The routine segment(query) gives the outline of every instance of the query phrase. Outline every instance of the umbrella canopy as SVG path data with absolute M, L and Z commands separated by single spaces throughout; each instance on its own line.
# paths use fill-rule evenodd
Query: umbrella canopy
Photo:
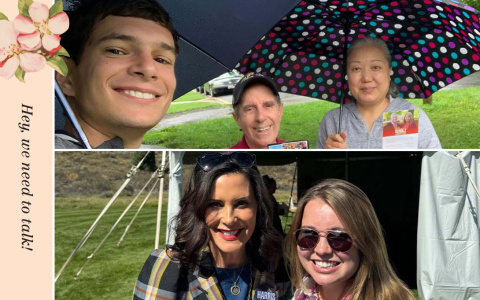
M 249 50 L 251 46 L 271 28 L 276 22 L 296 5 L 299 0 L 272 0 L 238 1 L 210 0 L 199 1 L 195 0 L 161 0 L 160 3 L 170 15 L 172 22 L 180 37 L 179 42 L 180 52 L 176 62 L 175 69 L 177 84 L 173 99 L 177 98 L 213 78 L 233 69 L 238 60 Z M 68 103 L 59 101 L 62 96 L 58 94 L 55 98 L 55 129 L 63 129 L 65 122 L 65 113 L 72 119 L 73 114 L 69 112 Z M 80 131 L 79 126 L 75 126 Z
M 409 0 L 384 1 L 364 0 L 345 1 L 323 0 L 302 0 L 264 36 L 254 46 L 236 65 L 236 69 L 243 73 L 254 71 L 274 78 L 282 92 L 297 94 L 332 101 L 339 101 L 347 88 L 345 81 L 344 61 L 347 49 L 353 40 L 369 35 L 385 40 L 391 49 L 393 73 L 391 77 L 399 88 L 399 96 L 405 98 L 426 98 L 436 91 L 447 85 L 480 69 L 480 30 L 478 12 L 472 8 L 458 1 L 434 0 L 417 1 Z
M 180 51 L 175 68 L 177 83 L 174 99 L 188 92 L 194 88 L 221 74 L 231 70 L 239 60 L 250 48 L 259 39 L 282 17 L 297 4 L 299 0 L 265 0 L 243 1 L 206 0 L 202 1 L 194 0 L 163 0 L 159 2 L 171 16 L 173 25 L 180 35 L 179 47 Z

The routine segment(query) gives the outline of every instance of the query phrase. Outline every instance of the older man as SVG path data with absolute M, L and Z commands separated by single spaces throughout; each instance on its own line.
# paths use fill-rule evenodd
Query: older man
M 283 105 L 280 99 L 279 93 L 272 79 L 257 73 L 249 73 L 237 83 L 233 92 L 233 117 L 240 128 L 243 132 L 242 140 L 230 149 L 266 149 L 269 144 L 281 143 L 285 142 L 277 137 L 280 128 L 280 124 L 283 114 Z
M 398 121 L 398 117 L 397 113 L 392 113 L 390 117 L 390 122 L 385 125 L 383 131 L 384 132 L 383 135 L 386 136 L 394 136 L 396 133 L 396 129 L 400 128 L 400 125 L 396 122 Z

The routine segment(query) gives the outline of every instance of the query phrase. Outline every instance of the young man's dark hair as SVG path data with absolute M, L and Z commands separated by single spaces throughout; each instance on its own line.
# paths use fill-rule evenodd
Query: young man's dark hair
M 61 44 L 69 53 L 75 64 L 78 64 L 85 48 L 90 39 L 90 35 L 94 30 L 97 23 L 108 16 L 134 17 L 153 21 L 163 26 L 172 34 L 175 45 L 175 50 L 178 55 L 179 51 L 178 40 L 178 35 L 171 22 L 170 17 L 163 7 L 155 0 L 64 0 L 64 9 L 69 17 L 70 24 L 68 29 L 61 37 Z

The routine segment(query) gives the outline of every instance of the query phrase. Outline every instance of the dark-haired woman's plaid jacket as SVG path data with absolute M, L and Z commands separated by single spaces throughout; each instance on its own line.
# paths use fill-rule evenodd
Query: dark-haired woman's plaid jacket
M 211 254 L 207 247 L 201 253 L 198 264 L 193 270 L 189 270 L 188 273 L 181 276 L 179 261 L 173 258 L 171 252 L 164 250 L 154 250 L 147 259 L 138 277 L 133 296 L 133 300 L 160 299 L 165 300 L 170 299 L 174 300 L 179 299 L 193 299 L 197 300 L 204 299 L 214 299 L 219 300 L 224 299 L 220 285 L 217 280 L 215 272 L 215 268 Z M 281 300 L 286 299 L 285 295 L 289 292 L 290 282 L 282 264 L 275 273 L 267 272 L 261 272 L 253 266 L 253 272 L 254 276 L 251 299 L 256 299 L 257 292 L 266 292 L 275 293 L 275 300 Z M 257 293 L 260 295 L 265 295 L 265 293 Z

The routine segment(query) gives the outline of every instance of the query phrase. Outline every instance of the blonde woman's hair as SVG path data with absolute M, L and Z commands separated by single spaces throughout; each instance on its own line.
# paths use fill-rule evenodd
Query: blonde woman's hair
M 406 123 L 405 118 L 406 120 L 406 116 L 409 116 L 410 117 L 410 121 L 409 124 L 412 124 L 414 122 L 414 118 L 412 113 L 409 110 L 403 117 L 403 124 L 405 124 Z
M 292 284 L 295 288 L 306 290 L 302 279 L 306 273 L 298 257 L 297 248 L 294 232 L 301 227 L 303 214 L 306 204 L 313 200 L 322 200 L 334 210 L 347 232 L 351 235 L 358 250 L 360 259 L 358 269 L 353 278 L 349 300 L 411 300 L 415 299 L 405 284 L 396 275 L 389 261 L 380 223 L 368 198 L 363 191 L 351 183 L 337 179 L 327 179 L 309 189 L 299 202 L 286 241 L 286 253 L 287 263 L 291 278 Z

